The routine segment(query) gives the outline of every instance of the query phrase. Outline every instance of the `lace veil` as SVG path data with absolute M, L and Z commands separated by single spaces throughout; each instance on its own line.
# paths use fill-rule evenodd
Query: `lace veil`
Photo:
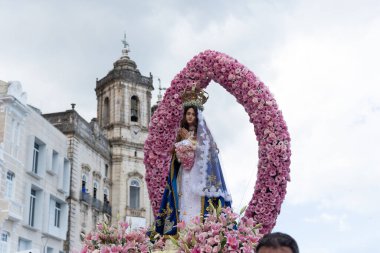
M 197 145 L 195 153 L 195 161 L 190 173 L 192 174 L 191 178 L 193 182 L 191 184 L 192 192 L 200 196 L 213 197 L 223 197 L 227 201 L 232 201 L 231 196 L 227 189 L 222 172 L 218 156 L 218 150 L 215 142 L 203 116 L 202 111 L 198 109 Z

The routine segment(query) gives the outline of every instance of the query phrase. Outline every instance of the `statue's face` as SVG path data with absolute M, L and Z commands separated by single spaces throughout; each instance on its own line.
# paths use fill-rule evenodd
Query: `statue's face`
M 189 108 L 186 112 L 185 118 L 186 116 L 186 122 L 190 125 L 188 126 L 193 126 L 195 123 L 196 117 L 195 112 L 193 108 Z

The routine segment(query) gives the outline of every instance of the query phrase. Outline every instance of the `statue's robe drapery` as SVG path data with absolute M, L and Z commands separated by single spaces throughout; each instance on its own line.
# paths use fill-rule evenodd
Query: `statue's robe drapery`
M 155 221 L 155 232 L 165 236 L 166 235 L 177 236 L 177 224 L 180 220 L 179 209 L 179 205 L 178 186 L 179 182 L 178 178 L 181 164 L 177 159 L 175 153 L 172 157 L 171 164 L 168 176 L 166 185 L 161 203 L 160 209 Z M 199 200 L 201 203 L 201 208 L 199 216 L 202 220 L 208 213 L 208 207 L 210 204 L 210 199 L 214 206 L 217 206 L 220 200 L 222 207 L 231 206 L 231 201 L 227 201 L 222 197 L 214 197 L 200 196 Z M 209 162 L 207 166 L 215 166 L 210 162 Z M 224 183 L 223 175 L 217 175 L 222 177 L 223 185 Z M 220 168 L 219 160 L 217 165 Z

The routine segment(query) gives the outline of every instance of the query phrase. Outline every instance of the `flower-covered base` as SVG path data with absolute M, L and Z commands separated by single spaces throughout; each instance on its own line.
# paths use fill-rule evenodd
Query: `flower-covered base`
M 167 239 L 161 236 L 157 235 L 152 238 L 148 237 L 147 229 L 131 230 L 127 223 L 123 222 L 110 226 L 104 222 L 97 225 L 97 230 L 84 237 L 84 244 L 81 253 L 118 252 L 140 252 L 144 253 L 155 252 L 159 253 L 190 252 L 201 252 L 201 249 L 207 252 L 217 252 L 221 253 L 234 252 L 252 253 L 262 235 L 258 232 L 261 225 L 255 223 L 252 218 L 241 217 L 244 211 L 243 210 L 238 214 L 232 212 L 231 208 L 222 208 L 219 201 L 219 206 L 215 207 L 210 203 L 209 215 L 201 222 L 200 217 L 196 217 L 186 225 L 182 222 L 178 223 L 178 238 L 170 237 Z
M 210 200 L 209 214 L 202 222 L 199 217 L 195 217 L 188 225 L 178 223 L 179 234 L 178 239 L 171 238 L 172 242 L 179 247 L 178 252 L 207 252 L 221 252 L 219 253 L 235 252 L 252 253 L 254 250 L 259 240 L 262 236 L 259 232 L 261 225 L 256 223 L 252 218 L 241 217 L 244 212 L 245 208 L 238 214 L 234 213 L 230 207 L 222 208 L 220 200 L 217 207 L 214 207 Z

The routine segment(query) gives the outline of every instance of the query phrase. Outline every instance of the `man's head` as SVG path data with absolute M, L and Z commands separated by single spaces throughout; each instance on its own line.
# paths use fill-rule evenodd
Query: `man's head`
M 265 235 L 259 242 L 258 246 L 256 248 L 256 253 L 299 253 L 298 245 L 297 244 L 295 240 L 290 236 L 286 234 L 277 232 Z

